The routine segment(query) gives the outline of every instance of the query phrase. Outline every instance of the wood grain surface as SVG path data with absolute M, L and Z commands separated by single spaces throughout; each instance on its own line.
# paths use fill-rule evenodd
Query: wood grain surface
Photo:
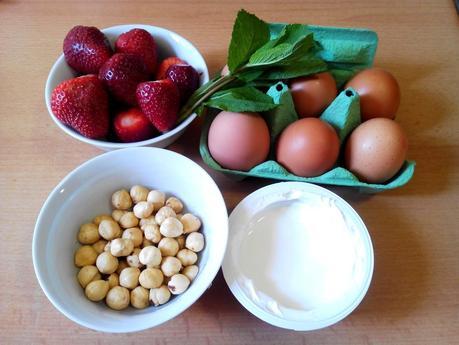
M 274 1 L 266 0 L 253 2 L 231 1 L 73 1 L 42 0 L 32 1 L 0 0 L 0 298 L 0 344 L 9 344 L 341 344 L 459 344 L 459 30 L 458 17 L 452 0 L 359 1 L 355 0 Z M 226 52 L 236 11 L 243 7 L 268 21 L 295 22 L 337 26 L 364 27 L 376 30 L 380 39 L 376 64 L 393 72 L 401 84 L 402 102 L 397 118 L 406 130 L 410 141 L 409 158 L 418 161 L 415 176 L 406 187 L 372 196 L 360 195 L 349 189 L 331 188 L 354 206 L 369 227 L 375 250 L 375 273 L 369 292 L 361 304 L 349 317 L 332 327 L 312 332 L 297 332 L 279 329 L 262 322 L 245 310 L 232 296 L 220 273 L 212 286 L 201 299 L 180 316 L 159 327 L 134 334 L 117 335 L 98 333 L 78 326 L 54 309 L 39 287 L 32 265 L 31 242 L 36 217 L 47 195 L 64 176 L 82 162 L 103 152 L 97 149 L 76 141 L 63 133 L 49 118 L 44 101 L 44 85 L 50 68 L 61 51 L 62 40 L 69 29 L 76 24 L 93 25 L 101 28 L 124 23 L 145 23 L 172 29 L 192 41 L 203 54 L 213 74 L 225 63 Z M 247 194 L 273 181 L 252 179 L 236 182 L 209 170 L 223 192 L 229 211 Z M 202 164 L 198 151 L 199 121 L 196 121 L 181 139 L 170 147 Z

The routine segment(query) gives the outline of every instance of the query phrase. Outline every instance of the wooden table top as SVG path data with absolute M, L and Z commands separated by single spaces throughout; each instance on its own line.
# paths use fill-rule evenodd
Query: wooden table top
M 93 344 L 138 343 L 153 344 L 451 344 L 459 342 L 459 123 L 459 24 L 453 0 L 401 1 L 276 1 L 264 0 L 246 4 L 236 0 L 224 3 L 203 0 L 194 2 L 146 1 L 101 2 L 97 1 L 7 1 L 0 1 L 0 138 L 0 201 L 0 263 L 0 344 Z M 93 25 L 101 28 L 124 23 L 143 23 L 165 27 L 183 35 L 194 43 L 203 54 L 213 74 L 225 63 L 226 52 L 236 12 L 241 6 L 268 21 L 309 23 L 323 25 L 372 28 L 381 38 L 375 64 L 393 72 L 401 83 L 402 101 L 397 119 L 406 130 L 410 141 L 409 158 L 417 161 L 415 176 L 406 187 L 372 196 L 364 196 L 343 188 L 331 188 L 354 206 L 369 227 L 375 250 L 375 272 L 369 292 L 361 304 L 349 317 L 332 327 L 312 332 L 296 332 L 275 328 L 255 318 L 235 300 L 219 273 L 213 285 L 196 303 L 180 316 L 157 328 L 133 334 L 116 335 L 99 333 L 80 327 L 58 312 L 45 297 L 36 280 L 31 260 L 31 241 L 36 217 L 47 195 L 64 176 L 82 162 L 103 152 L 97 149 L 76 141 L 63 133 L 49 118 L 43 98 L 45 81 L 50 68 L 60 53 L 62 41 L 67 31 L 76 24 Z M 251 179 L 236 182 L 207 169 L 219 185 L 230 210 L 249 193 L 272 181 Z M 181 139 L 170 147 L 202 164 L 198 151 L 199 122 L 195 122 Z

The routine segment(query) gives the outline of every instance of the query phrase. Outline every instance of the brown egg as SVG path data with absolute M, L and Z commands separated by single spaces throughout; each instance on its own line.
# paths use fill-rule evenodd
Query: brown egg
M 367 121 L 358 126 L 351 134 L 346 144 L 345 151 L 345 164 L 346 168 L 356 175 L 360 180 L 371 183 L 384 183 L 393 177 L 401 168 L 405 160 L 408 146 L 407 139 L 403 130 L 400 125 L 391 119 L 383 118 L 375 118 Z
M 397 81 L 391 73 L 379 68 L 371 68 L 362 71 L 357 74 L 346 84 L 346 88 L 351 87 L 359 94 L 360 98 L 361 117 L 363 121 L 373 118 L 382 117 L 394 119 L 400 103 L 400 89 Z
M 222 111 L 216 117 L 211 124 L 208 135 L 208 144 L 209 150 L 212 156 L 222 167 L 235 170 L 249 170 L 256 165 L 266 160 L 269 152 L 270 144 L 270 136 L 267 124 L 263 118 L 257 113 L 240 113 Z
M 331 169 L 335 163 L 338 157 L 340 145 L 338 135 L 332 126 L 322 120 L 315 118 L 306 118 L 296 121 L 291 124 L 282 132 L 277 145 L 277 161 L 292 173 L 299 176 L 308 177 L 318 176 Z
M 301 77 L 293 80 L 290 87 L 296 111 L 299 117 L 318 117 L 328 105 L 333 101 L 337 94 L 336 82 L 330 73 L 325 72 L 314 75 L 305 77 Z

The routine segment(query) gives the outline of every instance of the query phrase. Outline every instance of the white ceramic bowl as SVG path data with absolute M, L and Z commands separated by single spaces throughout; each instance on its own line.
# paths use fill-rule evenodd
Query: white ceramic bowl
M 229 236 L 227 249 L 222 268 L 225 279 L 233 294 L 243 306 L 253 314 L 264 321 L 279 327 L 301 331 L 309 331 L 329 326 L 341 320 L 352 312 L 363 299 L 369 287 L 373 271 L 374 254 L 369 234 L 362 220 L 349 204 L 337 195 L 326 189 L 312 184 L 299 182 L 284 182 L 270 185 L 257 190 L 242 200 L 232 212 L 229 218 Z
M 49 114 L 58 127 L 66 133 L 74 138 L 97 147 L 104 150 L 111 150 L 123 148 L 143 146 L 162 147 L 166 147 L 179 138 L 186 128 L 195 118 L 197 114 L 193 114 L 170 131 L 153 138 L 139 142 L 127 143 L 119 143 L 87 138 L 83 136 L 70 127 L 64 124 L 56 118 L 52 112 L 50 102 L 52 91 L 58 84 L 65 80 L 70 79 L 76 76 L 74 71 L 67 64 L 62 53 L 54 64 L 48 76 L 45 89 L 45 99 Z M 163 28 L 147 25 L 134 24 L 114 26 L 101 30 L 107 37 L 113 46 L 118 36 L 123 33 L 135 28 L 139 28 L 144 29 L 152 34 L 158 47 L 159 55 L 160 59 L 170 56 L 176 56 L 182 59 L 191 65 L 201 74 L 200 86 L 209 81 L 209 76 L 207 66 L 203 57 L 194 45 L 181 36 L 169 30 Z
M 220 191 L 210 176 L 198 165 L 189 159 L 172 151 L 156 148 L 130 148 L 105 153 L 86 162 L 67 175 L 50 194 L 43 206 L 37 219 L 32 243 L 34 268 L 40 285 L 48 298 L 57 309 L 70 319 L 83 326 L 96 330 L 108 332 L 133 332 L 156 326 L 178 315 L 196 301 L 211 284 L 220 267 L 226 247 L 228 231 L 228 219 L 226 207 Z M 199 255 L 199 273 L 186 292 L 173 298 L 163 306 L 137 310 L 131 307 L 121 312 L 109 309 L 103 302 L 93 303 L 85 298 L 83 289 L 79 285 L 76 278 L 78 270 L 73 263 L 74 252 L 78 245 L 76 237 L 80 225 L 91 220 L 95 215 L 111 212 L 110 201 L 111 195 L 115 190 L 129 187 L 135 183 L 158 189 L 182 199 L 187 210 L 201 218 L 203 225 L 202 229 L 206 242 L 205 248 Z

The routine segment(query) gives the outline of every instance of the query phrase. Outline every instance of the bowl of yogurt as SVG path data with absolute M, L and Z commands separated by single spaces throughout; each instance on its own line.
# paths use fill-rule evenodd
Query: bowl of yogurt
M 273 184 L 255 191 L 238 204 L 231 214 L 229 220 L 229 234 L 228 245 L 223 264 L 223 273 L 230 290 L 242 305 L 253 314 L 264 321 L 279 327 L 301 331 L 315 330 L 335 324 L 351 313 L 363 299 L 370 285 L 374 263 L 374 255 L 371 240 L 366 227 L 361 218 L 349 204 L 337 195 L 322 187 L 302 182 L 285 182 Z

